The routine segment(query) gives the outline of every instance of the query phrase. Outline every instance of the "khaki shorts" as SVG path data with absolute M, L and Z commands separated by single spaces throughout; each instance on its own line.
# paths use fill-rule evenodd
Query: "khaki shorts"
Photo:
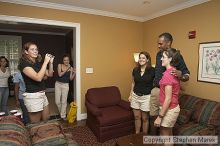
M 180 110 L 179 104 L 178 106 L 172 109 L 169 109 L 166 113 L 162 120 L 161 126 L 166 127 L 174 127 L 175 124 L 179 114 Z M 161 109 L 163 107 L 160 107 L 160 111 Z
M 150 111 L 150 95 L 139 96 L 137 95 L 133 92 L 132 94 L 131 103 L 131 107 L 134 109 L 140 109 L 142 111 L 146 111 L 146 112 Z
M 24 95 L 24 103 L 29 113 L 30 112 L 36 112 L 43 111 L 43 108 L 47 106 L 49 103 L 47 98 L 45 94 L 45 92 L 37 92 L 35 93 L 26 93 L 22 94 Z
M 150 105 L 150 116 L 158 116 L 159 112 L 159 104 L 160 106 L 159 101 L 160 96 L 159 98 L 160 89 L 156 87 L 151 90 Z

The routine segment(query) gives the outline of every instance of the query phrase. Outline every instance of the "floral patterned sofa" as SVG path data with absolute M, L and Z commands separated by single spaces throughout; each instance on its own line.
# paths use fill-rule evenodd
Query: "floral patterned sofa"
M 37 146 L 47 146 L 51 145 L 56 146 L 75 146 L 78 145 L 67 136 L 69 135 L 64 134 L 64 133 L 61 126 L 58 122 L 54 120 L 46 122 L 44 122 L 36 124 L 31 124 L 25 127 L 21 121 L 17 117 L 13 116 L 6 116 L 4 117 L 0 117 L 0 145 L 9 146 L 32 146 L 30 145 Z
M 205 136 L 203 135 L 210 136 L 218 136 L 219 144 L 220 146 L 220 103 L 218 102 L 213 101 L 189 95 L 183 94 L 179 97 L 180 105 L 181 110 L 175 126 L 173 132 L 174 130 L 174 135 L 185 136 Z M 200 145 L 202 144 L 197 144 Z

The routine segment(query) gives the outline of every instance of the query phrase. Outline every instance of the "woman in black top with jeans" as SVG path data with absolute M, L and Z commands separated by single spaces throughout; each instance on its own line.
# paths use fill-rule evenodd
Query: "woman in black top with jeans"
M 148 52 L 141 52 L 139 55 L 138 66 L 133 69 L 133 74 L 132 72 L 133 80 L 131 91 L 129 98 L 130 103 L 131 101 L 131 106 L 133 109 L 134 114 L 135 118 L 135 127 L 136 133 L 140 133 L 141 121 L 143 130 L 144 133 L 148 133 L 149 122 L 148 118 L 149 120 L 150 102 L 150 94 L 153 87 L 153 80 L 155 75 L 155 71 L 153 67 L 151 65 L 151 58 Z M 142 122 L 141 120 L 142 118 Z

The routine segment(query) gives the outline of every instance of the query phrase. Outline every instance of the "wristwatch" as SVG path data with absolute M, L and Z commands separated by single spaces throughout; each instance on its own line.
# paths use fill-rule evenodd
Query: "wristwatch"
M 185 80 L 187 78 L 183 75 L 182 74 L 182 79 Z

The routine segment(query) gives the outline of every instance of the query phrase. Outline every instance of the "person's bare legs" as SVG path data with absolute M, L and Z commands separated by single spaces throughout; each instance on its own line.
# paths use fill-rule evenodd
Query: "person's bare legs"
M 49 119 L 49 105 L 48 105 L 44 107 L 42 113 L 42 120 L 45 121 Z
M 164 127 L 161 126 L 160 129 L 160 135 L 163 136 L 173 136 L 172 132 L 172 128 Z M 173 144 L 169 143 L 165 143 L 164 146 L 173 146 Z
M 42 111 L 38 111 L 40 112 L 29 112 L 28 115 L 29 113 L 30 123 L 35 123 L 40 122 L 41 118 Z
M 148 134 L 149 124 L 149 112 L 145 112 L 143 111 L 141 112 L 142 116 L 142 121 L 143 123 L 142 122 L 143 133 Z
M 133 111 L 135 119 L 135 132 L 136 134 L 140 133 L 141 123 L 141 110 L 133 109 Z

